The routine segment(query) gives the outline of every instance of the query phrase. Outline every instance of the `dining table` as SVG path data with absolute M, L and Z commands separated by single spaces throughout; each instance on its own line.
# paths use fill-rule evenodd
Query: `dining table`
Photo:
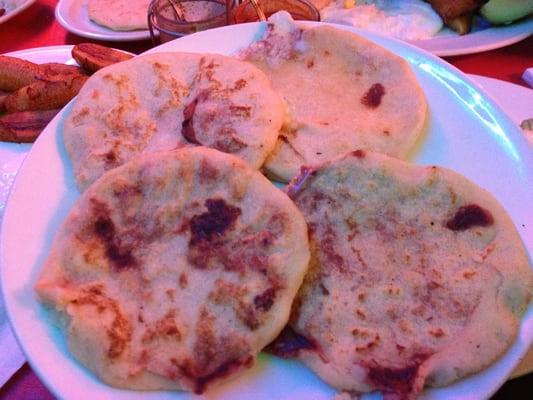
M 34 4 L 16 16 L 0 25 L 0 54 L 46 46 L 71 45 L 87 42 L 96 43 L 139 54 L 155 46 L 151 39 L 132 41 L 101 41 L 79 36 L 66 30 L 55 18 L 55 10 L 58 0 L 37 0 Z M 522 76 L 525 70 L 533 67 L 533 30 L 531 36 L 511 45 L 477 53 L 443 57 L 446 61 L 464 73 L 487 77 L 514 84 L 526 88 L 530 88 Z M 36 399 L 43 400 L 55 398 L 33 371 L 29 363 L 24 363 L 0 389 L 0 399 Z M 520 399 L 533 398 L 533 356 L 531 351 L 509 380 L 493 395 L 492 399 Z M 530 105 L 532 118 L 533 116 L 533 101 Z M 7 349 L 0 349 L 1 353 Z M 0 359 L 4 355 L 0 353 Z

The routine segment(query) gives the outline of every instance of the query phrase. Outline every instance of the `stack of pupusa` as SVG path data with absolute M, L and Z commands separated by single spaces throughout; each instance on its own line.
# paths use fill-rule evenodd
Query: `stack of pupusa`
M 304 30 L 297 26 L 286 11 L 272 17 L 265 37 L 240 54 L 241 60 L 218 55 L 173 53 L 143 56 L 115 65 L 95 74 L 79 94 L 73 110 L 65 121 L 65 141 L 80 188 L 84 188 L 104 172 L 133 158 L 140 153 L 165 150 L 187 145 L 205 145 L 240 157 L 256 168 L 263 167 L 267 175 L 287 183 L 303 165 L 324 161 L 348 151 L 364 148 L 404 159 L 423 132 L 427 108 L 423 93 L 413 73 L 405 60 L 356 35 L 329 27 L 320 27 Z
M 404 61 L 358 37 L 327 28 L 300 29 L 282 18 L 268 28 L 267 36 L 242 53 L 264 69 L 267 75 L 248 63 L 214 55 L 161 54 L 105 69 L 79 99 L 65 125 L 65 141 L 81 188 L 89 185 L 58 235 L 38 288 L 42 297 L 70 315 L 69 338 L 74 354 L 106 381 L 116 386 L 141 389 L 176 388 L 200 392 L 250 366 L 258 353 L 286 323 L 293 302 L 292 327 L 310 343 L 307 350 L 297 352 L 299 357 L 335 388 L 362 392 L 376 389 L 415 397 L 425 384 L 445 384 L 487 366 L 513 340 L 520 315 L 529 299 L 531 277 L 517 233 L 499 207 L 464 181 L 436 170 L 426 180 L 418 167 L 360 150 L 343 157 L 344 152 L 394 140 L 389 152 L 403 157 L 421 132 L 426 109 L 421 89 Z M 482 303 L 488 319 L 477 325 L 468 324 L 477 303 L 468 298 L 458 322 L 437 306 L 439 319 L 431 337 L 442 339 L 451 320 L 454 333 L 463 328 L 500 326 L 505 338 L 486 359 L 470 364 L 464 373 L 428 382 L 419 370 L 442 357 L 441 345 L 430 347 L 427 339 L 393 342 L 387 325 L 371 318 L 398 294 L 402 305 L 409 305 L 410 297 L 423 300 L 426 287 L 444 288 L 437 302 L 444 303 L 453 291 L 443 279 L 456 270 L 472 280 L 494 256 L 513 260 L 512 290 L 504 290 L 496 302 Z M 405 263 L 406 279 L 391 286 L 385 279 L 405 266 L 378 257 L 370 259 L 356 247 L 370 240 L 370 253 L 385 254 L 409 241 L 414 257 L 443 259 L 433 246 L 425 251 L 415 251 L 444 228 L 450 230 L 447 240 L 471 250 L 480 265 L 465 272 L 454 253 L 439 266 L 442 276 L 411 271 L 419 266 Z M 343 88 L 354 95 L 340 114 L 315 115 L 334 98 L 331 92 L 314 90 L 310 108 L 291 92 L 306 91 L 307 81 L 300 76 L 308 72 L 322 77 L 330 73 L 332 83 L 340 74 L 350 74 Z M 255 170 L 281 152 L 272 149 L 288 146 L 312 157 L 319 157 L 315 142 L 323 145 L 327 158 L 282 157 L 287 181 L 303 164 L 323 162 L 303 169 L 288 189 L 300 211 Z M 390 289 L 392 298 L 378 298 L 358 311 L 341 301 L 352 294 L 353 288 L 381 294 Z M 284 70 L 300 81 L 284 94 L 288 112 L 267 77 Z M 447 216 L 452 228 L 435 227 L 424 213 L 427 201 Z M 488 287 L 476 280 L 476 293 L 494 291 L 501 272 L 493 267 L 476 276 L 489 276 Z M 416 109 L 403 109 L 400 104 L 406 92 L 413 96 Z M 426 224 L 424 234 L 403 242 L 412 232 L 408 228 Z M 493 331 L 479 339 L 480 348 L 494 345 Z M 309 264 L 310 271 L 295 303 L 296 291 Z M 317 51 L 333 60 L 329 63 L 310 57 Z M 321 317 L 332 329 L 323 335 L 319 328 Z M 291 141 L 286 133 L 315 140 Z M 370 203 L 361 215 L 356 200 Z M 247 160 L 248 164 L 217 150 L 225 150 Z M 458 237 L 462 232 L 475 235 L 472 242 Z M 358 356 L 360 351 L 379 355 L 379 359 Z M 430 203 L 442 196 L 446 208 Z M 394 130 L 399 123 L 419 129 Z M 394 363 L 383 362 L 391 348 Z M 416 318 L 430 318 L 421 307 Z M 319 303 L 317 315 L 305 312 Z M 465 186 L 473 195 L 459 197 Z M 178 69 L 169 60 L 184 61 Z M 394 220 L 394 229 L 388 229 L 387 219 Z M 257 105 L 270 100 L 271 109 Z M 340 50 L 359 46 L 355 53 Z M 507 257 L 509 249 L 517 251 L 515 257 Z M 358 277 L 369 278 L 362 287 Z M 379 271 L 394 271 L 382 278 Z M 436 197 L 416 195 L 436 192 Z M 404 328 L 417 330 L 407 321 Z M 308 244 L 305 220 L 311 237 Z M 340 305 L 339 313 L 328 309 Z M 451 191 L 433 189 L 439 185 Z M 507 321 L 496 321 L 503 314 Z M 408 374 L 407 383 L 399 383 Z
M 298 358 L 334 388 L 357 394 L 377 390 L 397 398 L 416 398 L 424 388 L 444 386 L 485 368 L 499 358 L 515 340 L 520 320 L 530 302 L 533 286 L 533 275 L 525 250 L 510 218 L 491 195 L 457 173 L 443 168 L 417 166 L 397 159 L 405 158 L 422 131 L 426 109 L 424 97 L 407 64 L 379 47 L 357 40 L 349 33 L 326 27 L 304 30 L 297 28 L 280 14 L 264 39 L 256 42 L 243 52 L 243 57 L 262 68 L 290 105 L 292 120 L 283 127 L 275 150 L 264 163 L 267 174 L 283 180 L 294 176 L 286 191 L 303 214 L 308 225 L 311 253 L 309 271 L 294 303 L 288 330 L 271 347 L 275 354 Z M 366 150 L 345 151 L 358 147 Z

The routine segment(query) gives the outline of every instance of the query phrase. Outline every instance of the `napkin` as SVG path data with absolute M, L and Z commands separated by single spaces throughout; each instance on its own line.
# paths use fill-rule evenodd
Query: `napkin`
M 25 362 L 25 358 L 15 338 L 8 321 L 3 302 L 0 302 L 0 347 L 1 351 L 0 358 L 0 387 L 4 385 L 10 378 Z
M 0 296 L 0 387 L 4 385 L 10 378 L 25 362 L 25 358 L 20 348 L 10 327 L 3 301 L 3 296 Z M 0 150 L 0 227 L 7 197 L 14 180 L 15 176 L 26 153 L 27 149 L 19 145 L 2 143 Z
M 531 87 L 533 87 L 533 67 L 532 67 L 525 70 L 522 76 L 522 79 Z

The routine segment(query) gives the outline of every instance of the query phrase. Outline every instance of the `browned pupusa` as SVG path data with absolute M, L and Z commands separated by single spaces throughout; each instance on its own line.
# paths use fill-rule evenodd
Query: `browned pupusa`
M 462 176 L 444 168 L 419 166 L 374 153 L 359 150 L 318 166 L 306 168 L 291 183 L 287 191 L 304 215 L 309 227 L 311 251 L 310 270 L 295 302 L 290 327 L 294 331 L 288 340 L 282 338 L 273 348 L 277 353 L 295 355 L 327 382 L 338 389 L 361 392 L 378 390 L 405 398 L 414 398 L 427 386 L 444 386 L 487 367 L 505 352 L 515 339 L 521 318 L 531 298 L 533 287 L 533 275 L 525 250 L 510 218 L 491 195 Z
M 452 20 L 468 13 L 476 10 L 482 5 L 488 1 L 486 0 L 427 0 L 435 10 L 445 21 Z
M 161 389 L 178 389 L 201 393 L 211 386 L 250 367 L 261 349 L 273 339 L 287 322 L 292 301 L 307 269 L 309 251 L 305 221 L 290 199 L 258 172 L 236 157 L 203 147 L 148 154 L 105 174 L 82 194 L 56 236 L 51 252 L 36 287 L 40 297 L 68 317 L 68 346 L 73 355 L 107 384 L 124 388 L 150 390 Z
M 394 157 L 405 158 L 423 132 L 427 107 L 423 92 L 407 61 L 355 34 L 328 26 L 302 27 L 291 20 L 289 14 L 280 12 L 269 18 L 269 26 L 263 39 L 253 43 L 242 52 L 242 58 L 256 65 L 272 80 L 273 87 L 284 97 L 288 105 L 288 120 L 284 125 L 274 149 L 265 162 L 264 168 L 267 174 L 274 179 L 287 182 L 298 173 L 300 167 L 325 161 L 351 150 L 362 148 L 387 154 Z
M 92 76 L 80 92 L 64 124 L 64 141 L 79 187 L 83 189 L 109 169 L 116 167 L 144 153 L 195 145 L 202 145 L 239 156 L 258 169 L 274 147 L 284 116 L 284 104 L 266 76 L 251 64 L 220 55 L 184 53 L 175 52 L 145 55 L 101 69 Z
M 35 82 L 35 78 L 39 75 L 40 71 L 39 65 L 28 61 L 19 59 L 15 57 L 4 56 L 0 56 L 0 90 L 9 91 L 13 91 Z

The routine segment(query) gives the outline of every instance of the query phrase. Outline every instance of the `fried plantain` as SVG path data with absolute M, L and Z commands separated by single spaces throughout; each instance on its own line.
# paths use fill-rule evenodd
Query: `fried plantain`
M 62 80 L 65 76 L 74 75 L 87 75 L 84 70 L 77 66 L 51 62 L 49 63 L 39 64 L 40 74 L 40 78 L 47 80 Z
M 8 93 L 0 92 L 0 113 L 5 110 L 4 105 L 5 98 L 8 96 Z
M 33 111 L 27 111 L 8 114 L 0 117 L 0 140 L 5 141 L 23 143 L 29 143 L 35 141 L 40 133 L 59 111 L 59 109 L 53 109 L 55 110 Z
M 531 14 L 533 14 L 533 0 L 515 0 L 511 1 L 501 0 L 489 0 L 480 10 L 480 14 L 484 16 L 487 20 L 493 24 L 507 24 Z
M 112 64 L 131 59 L 133 55 L 99 45 L 90 43 L 80 43 L 82 44 L 75 45 L 72 50 L 72 56 L 82 68 L 91 73 L 95 72 L 100 69 Z
M 9 112 L 15 112 L 31 110 L 48 110 L 62 107 L 68 103 L 78 92 L 88 78 L 86 75 L 70 75 L 61 80 L 54 80 L 48 81 L 42 80 L 26 86 L 8 95 L 4 100 L 4 107 Z
M 57 112 L 61 108 L 76 95 L 88 78 L 86 71 L 93 72 L 105 66 L 132 58 L 133 56 L 125 53 L 94 44 L 82 44 L 74 47 L 72 52 L 74 57 L 83 68 L 76 66 L 55 63 L 35 64 L 18 58 L 6 56 L 0 56 L 0 112 L 7 110 L 7 114 L 0 117 L 0 141 L 29 142 L 34 141 L 41 131 Z
M 34 82 L 37 76 L 39 76 L 40 70 L 39 65 L 28 61 L 13 57 L 0 55 L 0 90 L 9 91 L 14 91 L 19 89 Z

